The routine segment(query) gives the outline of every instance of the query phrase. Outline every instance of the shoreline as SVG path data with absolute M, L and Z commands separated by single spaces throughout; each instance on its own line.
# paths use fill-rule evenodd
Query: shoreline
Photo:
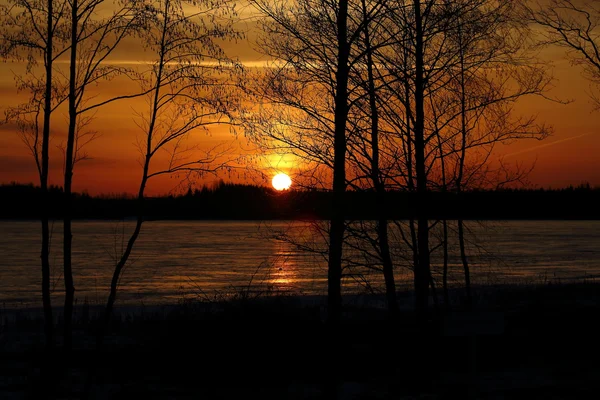
M 117 315 L 128 316 L 142 316 L 146 313 L 168 313 L 186 308 L 195 309 L 222 309 L 227 305 L 244 305 L 267 306 L 271 303 L 277 303 L 295 308 L 310 307 L 325 307 L 327 303 L 327 294 L 302 294 L 291 292 L 268 292 L 263 295 L 259 294 L 255 297 L 240 297 L 239 293 L 233 292 L 223 295 L 220 300 L 207 300 L 199 298 L 188 298 L 171 303 L 164 302 L 133 304 L 129 303 L 123 304 L 115 303 L 113 312 Z M 600 279 L 591 278 L 578 280 L 570 282 L 514 283 L 482 284 L 472 285 L 473 295 L 478 302 L 474 306 L 483 308 L 499 306 L 496 302 L 499 298 L 511 302 L 505 295 L 510 295 L 517 299 L 532 293 L 541 294 L 547 300 L 556 295 L 569 295 L 562 300 L 574 301 L 578 290 L 582 288 L 588 292 L 579 294 L 583 296 L 593 294 L 597 295 L 598 306 L 600 306 Z M 385 310 L 387 306 L 385 293 L 349 293 L 341 295 L 344 306 L 352 308 L 360 308 L 378 310 Z M 5 307 L 0 308 L 0 318 L 13 314 L 27 314 L 40 317 L 44 314 L 42 307 Z M 413 307 L 413 298 L 414 292 L 410 290 L 399 290 L 395 292 L 399 300 L 400 309 L 406 312 L 411 312 Z M 74 309 L 75 314 L 84 312 L 90 315 L 100 315 L 104 309 L 104 304 L 88 304 L 75 304 Z M 449 294 L 452 305 L 457 306 L 464 293 L 464 287 L 450 287 Z M 61 315 L 63 305 L 53 305 L 53 312 L 56 317 Z M 435 302 L 430 292 L 430 309 L 435 309 Z M 442 300 L 441 290 L 437 287 L 438 300 Z M 522 305 L 526 299 L 520 299 Z

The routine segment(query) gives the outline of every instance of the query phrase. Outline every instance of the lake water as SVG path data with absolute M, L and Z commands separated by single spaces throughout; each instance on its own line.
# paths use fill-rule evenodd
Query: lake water
M 118 304 L 145 304 L 172 303 L 191 298 L 219 298 L 233 293 L 290 292 L 301 294 L 324 294 L 326 290 L 326 236 L 318 225 L 306 222 L 206 221 L 153 221 L 145 223 L 120 283 Z M 600 221 L 488 221 L 483 223 L 468 222 L 469 255 L 475 284 L 532 283 L 600 278 Z M 74 226 L 73 262 L 76 297 L 79 304 L 87 300 L 90 304 L 105 303 L 116 255 L 122 250 L 133 227 L 133 221 L 75 221 Z M 0 301 L 5 308 L 40 306 L 40 224 L 36 221 L 0 221 Z M 378 291 L 382 289 L 382 278 L 377 264 L 369 254 L 357 251 L 355 247 L 368 247 L 362 239 L 349 239 L 344 282 L 344 292 Z M 60 303 L 62 288 L 62 224 L 58 221 L 53 224 L 51 252 L 53 300 Z M 397 227 L 393 229 L 396 276 L 399 288 L 409 288 L 412 278 L 410 254 Z M 462 285 L 461 266 L 453 240 L 450 262 L 450 284 Z M 439 248 L 433 255 L 433 272 L 437 281 L 441 280 Z M 432 235 L 433 246 L 438 243 L 435 237 L 439 230 L 437 225 Z

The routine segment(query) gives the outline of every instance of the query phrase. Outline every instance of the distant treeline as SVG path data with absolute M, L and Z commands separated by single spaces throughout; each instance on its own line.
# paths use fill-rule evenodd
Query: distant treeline
M 196 190 L 189 190 L 186 194 L 147 198 L 143 205 L 143 215 L 148 219 L 326 219 L 330 216 L 330 193 L 325 191 L 295 191 L 277 192 L 270 188 L 252 185 L 221 183 L 210 188 L 205 186 Z M 454 193 L 430 192 L 426 201 L 432 211 L 431 219 L 557 219 L 600 219 L 600 189 L 584 185 L 557 190 L 539 189 L 508 189 L 493 191 L 471 191 L 458 194 Z M 138 204 L 136 199 L 130 196 L 92 196 L 81 192 L 74 197 L 72 215 L 77 219 L 114 219 L 131 218 L 137 215 Z M 40 189 L 32 185 L 11 184 L 0 186 L 0 219 L 30 219 L 39 217 Z M 376 217 L 374 192 L 352 192 L 346 193 L 345 212 L 348 219 L 372 219 Z M 387 214 L 390 219 L 402 219 L 415 217 L 416 198 L 413 192 L 388 192 L 387 199 Z M 60 218 L 62 214 L 62 188 L 51 186 L 49 199 L 52 218 Z

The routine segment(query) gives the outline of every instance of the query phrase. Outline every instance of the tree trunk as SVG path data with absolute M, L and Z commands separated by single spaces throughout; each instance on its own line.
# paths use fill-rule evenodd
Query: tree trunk
M 411 125 L 412 115 L 411 104 L 409 100 L 411 96 L 411 88 L 409 79 L 405 79 L 404 85 L 406 104 L 406 154 L 407 184 L 410 191 L 415 192 L 415 181 L 414 174 L 415 164 L 413 161 L 414 141 L 411 135 Z M 415 296 L 416 298 L 417 286 L 417 276 L 419 268 L 418 244 L 417 231 L 415 223 L 415 219 L 411 217 L 409 220 L 409 228 L 411 237 L 413 262 L 414 269 L 413 269 L 415 292 Z M 408 61 L 410 53 L 408 48 L 404 48 L 404 59 Z M 405 64 L 404 68 L 409 69 L 411 65 Z M 412 127 L 414 133 L 416 130 L 416 126 Z M 408 36 L 403 39 L 407 41 L 409 40 Z
M 171 2 L 168 0 L 164 2 L 163 21 L 160 46 L 160 54 L 158 64 L 158 70 L 156 76 L 156 82 L 153 89 L 154 93 L 150 120 L 146 140 L 146 151 L 142 175 L 137 199 L 138 205 L 138 214 L 134 231 L 130 237 L 126 248 L 115 268 L 111 282 L 110 291 L 105 310 L 103 325 L 99 333 L 97 340 L 97 348 L 101 349 L 104 334 L 108 327 L 116 298 L 118 283 L 123 269 L 127 262 L 136 241 L 139 235 L 143 223 L 145 192 L 153 150 L 152 142 L 159 108 L 160 90 L 163 83 L 163 73 L 165 65 L 165 55 L 168 50 L 166 44 L 166 37 L 168 30 L 168 22 L 169 10 Z
M 104 314 L 103 322 L 97 338 L 97 348 L 102 349 L 103 339 L 109 324 L 114 304 L 116 299 L 118 283 L 123 269 L 130 255 L 134 245 L 140 233 L 143 221 L 142 213 L 143 203 L 143 195 L 138 198 L 139 206 L 140 210 L 137 219 L 134 231 L 129 240 L 125 251 L 121 257 L 115 268 L 111 282 L 109 295 L 105 309 Z
M 65 160 L 64 183 L 64 208 L 63 212 L 64 218 L 64 240 L 63 245 L 64 267 L 65 298 L 64 309 L 64 346 L 67 351 L 71 349 L 72 345 L 72 319 L 74 295 L 75 290 L 73 282 L 72 267 L 72 226 L 72 187 L 74 156 L 74 152 L 77 117 L 76 103 L 77 55 L 77 32 L 78 4 L 77 0 L 73 0 L 71 12 L 71 37 L 70 60 L 69 91 L 68 101 L 69 113 L 69 124 Z
M 344 201 L 346 185 L 345 169 L 346 147 L 346 127 L 348 111 L 348 106 L 347 102 L 348 96 L 347 92 L 349 69 L 348 63 L 349 53 L 347 36 L 348 0 L 339 0 L 339 12 L 337 22 L 337 43 L 338 49 L 336 79 L 335 108 L 333 188 L 332 211 L 329 239 L 328 280 L 328 321 L 335 326 L 341 319 L 341 303 L 342 249 L 345 226 L 344 215 Z
M 53 0 L 47 0 L 48 9 L 46 46 L 45 75 L 45 83 L 42 148 L 40 178 L 41 194 L 41 210 L 42 240 L 41 255 L 42 277 L 42 295 L 44 315 L 44 329 L 46 341 L 46 347 L 50 350 L 53 346 L 53 315 L 50 294 L 50 274 L 49 249 L 50 243 L 49 220 L 48 176 L 49 164 L 49 149 L 50 117 L 52 109 L 52 93 L 53 33 Z
M 459 163 L 459 169 L 456 186 L 457 194 L 462 191 L 462 182 L 464 175 L 464 170 L 466 155 L 467 134 L 468 134 L 466 115 L 466 89 L 465 74 L 464 51 L 462 37 L 461 23 L 458 24 L 458 34 L 460 53 L 460 77 L 461 99 L 461 151 Z M 470 309 L 472 305 L 472 299 L 470 277 L 470 271 L 466 251 L 464 237 L 464 228 L 463 219 L 457 221 L 458 227 L 459 243 L 461 259 L 463 265 L 465 280 L 465 286 L 467 299 L 466 302 L 467 308 Z
M 431 295 L 436 313 L 439 311 L 439 304 L 436 287 L 435 282 L 435 281 L 432 274 L 430 272 L 429 279 L 429 283 L 431 290 Z
M 371 146 L 372 150 L 371 165 L 371 177 L 376 193 L 376 205 L 378 217 L 377 224 L 377 236 L 382 263 L 386 290 L 386 295 L 390 316 L 395 317 L 399 314 L 393 268 L 393 264 L 390 252 L 388 229 L 388 222 L 386 218 L 386 205 L 385 186 L 381 175 L 379 161 L 379 115 L 376 102 L 376 93 L 373 70 L 372 50 L 370 39 L 369 25 L 367 19 L 368 17 L 365 0 L 363 0 L 362 5 L 364 29 L 364 40 L 366 48 L 368 83 L 369 102 L 371 117 Z
M 395 280 L 393 268 L 393 264 L 390 252 L 388 229 L 388 221 L 384 218 L 380 218 L 377 224 L 378 236 L 380 247 L 386 291 L 386 296 L 389 312 L 391 317 L 396 317 L 399 313 L 399 308 L 397 298 Z
M 446 219 L 442 219 L 443 233 L 443 237 L 442 241 L 443 251 L 443 261 L 442 284 L 442 288 L 445 308 L 449 309 L 449 297 L 447 280 L 448 276 L 448 261 L 449 257 L 448 250 L 448 224 Z M 446 170 L 444 149 L 440 131 L 438 124 L 438 117 L 435 111 L 435 106 L 433 101 L 430 97 L 433 116 L 435 123 L 436 134 L 438 141 L 439 158 L 441 171 L 441 177 L 442 185 L 441 189 L 442 193 L 446 193 L 448 188 L 446 176 Z M 436 297 L 434 293 L 434 300 Z
M 449 293 L 448 286 L 448 227 L 447 220 L 443 219 L 443 275 L 442 282 L 443 288 L 444 304 L 447 309 L 450 307 Z
M 460 252 L 461 259 L 463 266 L 465 279 L 466 299 L 466 303 L 467 309 L 471 309 L 473 301 L 472 298 L 470 271 L 467 257 L 466 253 L 466 249 L 464 237 L 464 223 L 462 219 L 457 220 L 458 226 L 458 232 Z
M 424 74 L 423 23 L 420 0 L 414 0 L 415 18 L 415 65 L 416 69 L 415 84 L 415 125 L 414 129 L 415 137 L 415 166 L 417 186 L 417 231 L 418 253 L 419 262 L 415 269 L 415 282 L 416 310 L 419 320 L 423 321 L 426 317 L 428 309 L 430 266 L 429 239 L 429 229 L 427 203 L 427 180 L 425 160 L 424 115 Z

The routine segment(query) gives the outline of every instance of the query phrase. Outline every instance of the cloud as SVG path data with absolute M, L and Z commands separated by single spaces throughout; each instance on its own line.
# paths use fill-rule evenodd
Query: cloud
M 552 142 L 546 143 L 526 149 L 511 153 L 504 155 L 504 158 L 506 158 L 527 153 L 544 148 L 552 146 L 569 141 L 571 141 L 583 137 L 587 136 L 591 134 L 590 132 L 570 137 L 557 140 Z

